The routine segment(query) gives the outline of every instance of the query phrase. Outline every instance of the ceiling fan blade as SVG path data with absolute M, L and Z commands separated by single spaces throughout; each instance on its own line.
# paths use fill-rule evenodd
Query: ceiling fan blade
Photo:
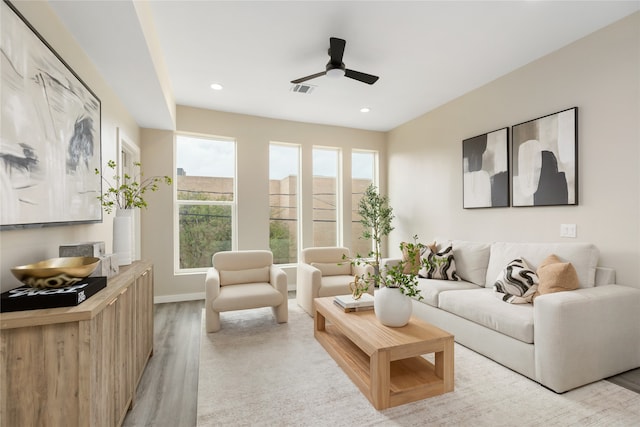
M 375 83 L 379 78 L 380 77 L 348 69 L 346 69 L 345 72 L 345 76 L 365 83 L 370 84 L 370 85 Z
M 325 71 L 314 74 L 294 80 L 290 81 L 292 82 L 290 83 L 297 84 L 316 78 L 322 76 L 326 74 L 326 71 Z
M 342 62 L 346 41 L 342 39 L 331 37 L 330 42 L 329 54 L 331 59 L 331 63 L 335 64 L 340 65 Z

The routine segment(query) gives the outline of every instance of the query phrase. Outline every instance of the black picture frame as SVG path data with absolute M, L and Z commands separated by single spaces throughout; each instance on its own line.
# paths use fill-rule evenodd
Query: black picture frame
M 482 208 L 509 207 L 510 203 L 509 178 L 509 128 L 505 127 L 497 130 L 466 139 L 462 141 L 463 165 L 463 208 L 467 209 Z
M 101 170 L 101 101 L 95 94 L 10 2 L 3 0 L 1 4 L 1 26 L 0 49 L 2 65 L 0 69 L 2 127 L 0 133 L 2 143 L 0 147 L 0 230 L 101 222 L 103 213 L 98 198 L 102 191 L 101 175 L 94 173 L 95 169 Z
M 578 107 L 574 107 L 512 126 L 512 201 L 514 207 L 578 205 Z

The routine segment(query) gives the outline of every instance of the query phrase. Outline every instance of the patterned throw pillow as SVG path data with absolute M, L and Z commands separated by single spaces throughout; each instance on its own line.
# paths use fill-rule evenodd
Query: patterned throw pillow
M 532 302 L 532 299 L 538 288 L 538 277 L 534 271 L 530 268 L 523 258 L 517 258 L 509 263 L 505 269 L 499 274 L 494 286 L 494 290 L 497 296 L 505 302 L 519 304 Z
M 431 279 L 449 280 L 454 281 L 459 281 L 460 279 L 456 273 L 455 262 L 453 254 L 453 247 L 450 245 L 439 252 L 434 252 L 428 248 L 423 256 L 428 262 L 428 267 L 423 266 L 418 273 L 419 277 Z

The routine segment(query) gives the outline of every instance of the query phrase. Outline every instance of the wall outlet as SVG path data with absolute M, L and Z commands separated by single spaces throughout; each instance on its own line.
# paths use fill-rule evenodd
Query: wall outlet
M 576 224 L 561 224 L 560 229 L 560 237 L 576 238 L 577 236 L 577 228 Z

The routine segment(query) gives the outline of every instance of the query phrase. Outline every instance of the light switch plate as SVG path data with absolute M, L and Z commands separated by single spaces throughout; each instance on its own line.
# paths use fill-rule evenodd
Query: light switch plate
M 576 238 L 577 236 L 577 228 L 576 224 L 561 224 L 560 229 L 560 237 Z

